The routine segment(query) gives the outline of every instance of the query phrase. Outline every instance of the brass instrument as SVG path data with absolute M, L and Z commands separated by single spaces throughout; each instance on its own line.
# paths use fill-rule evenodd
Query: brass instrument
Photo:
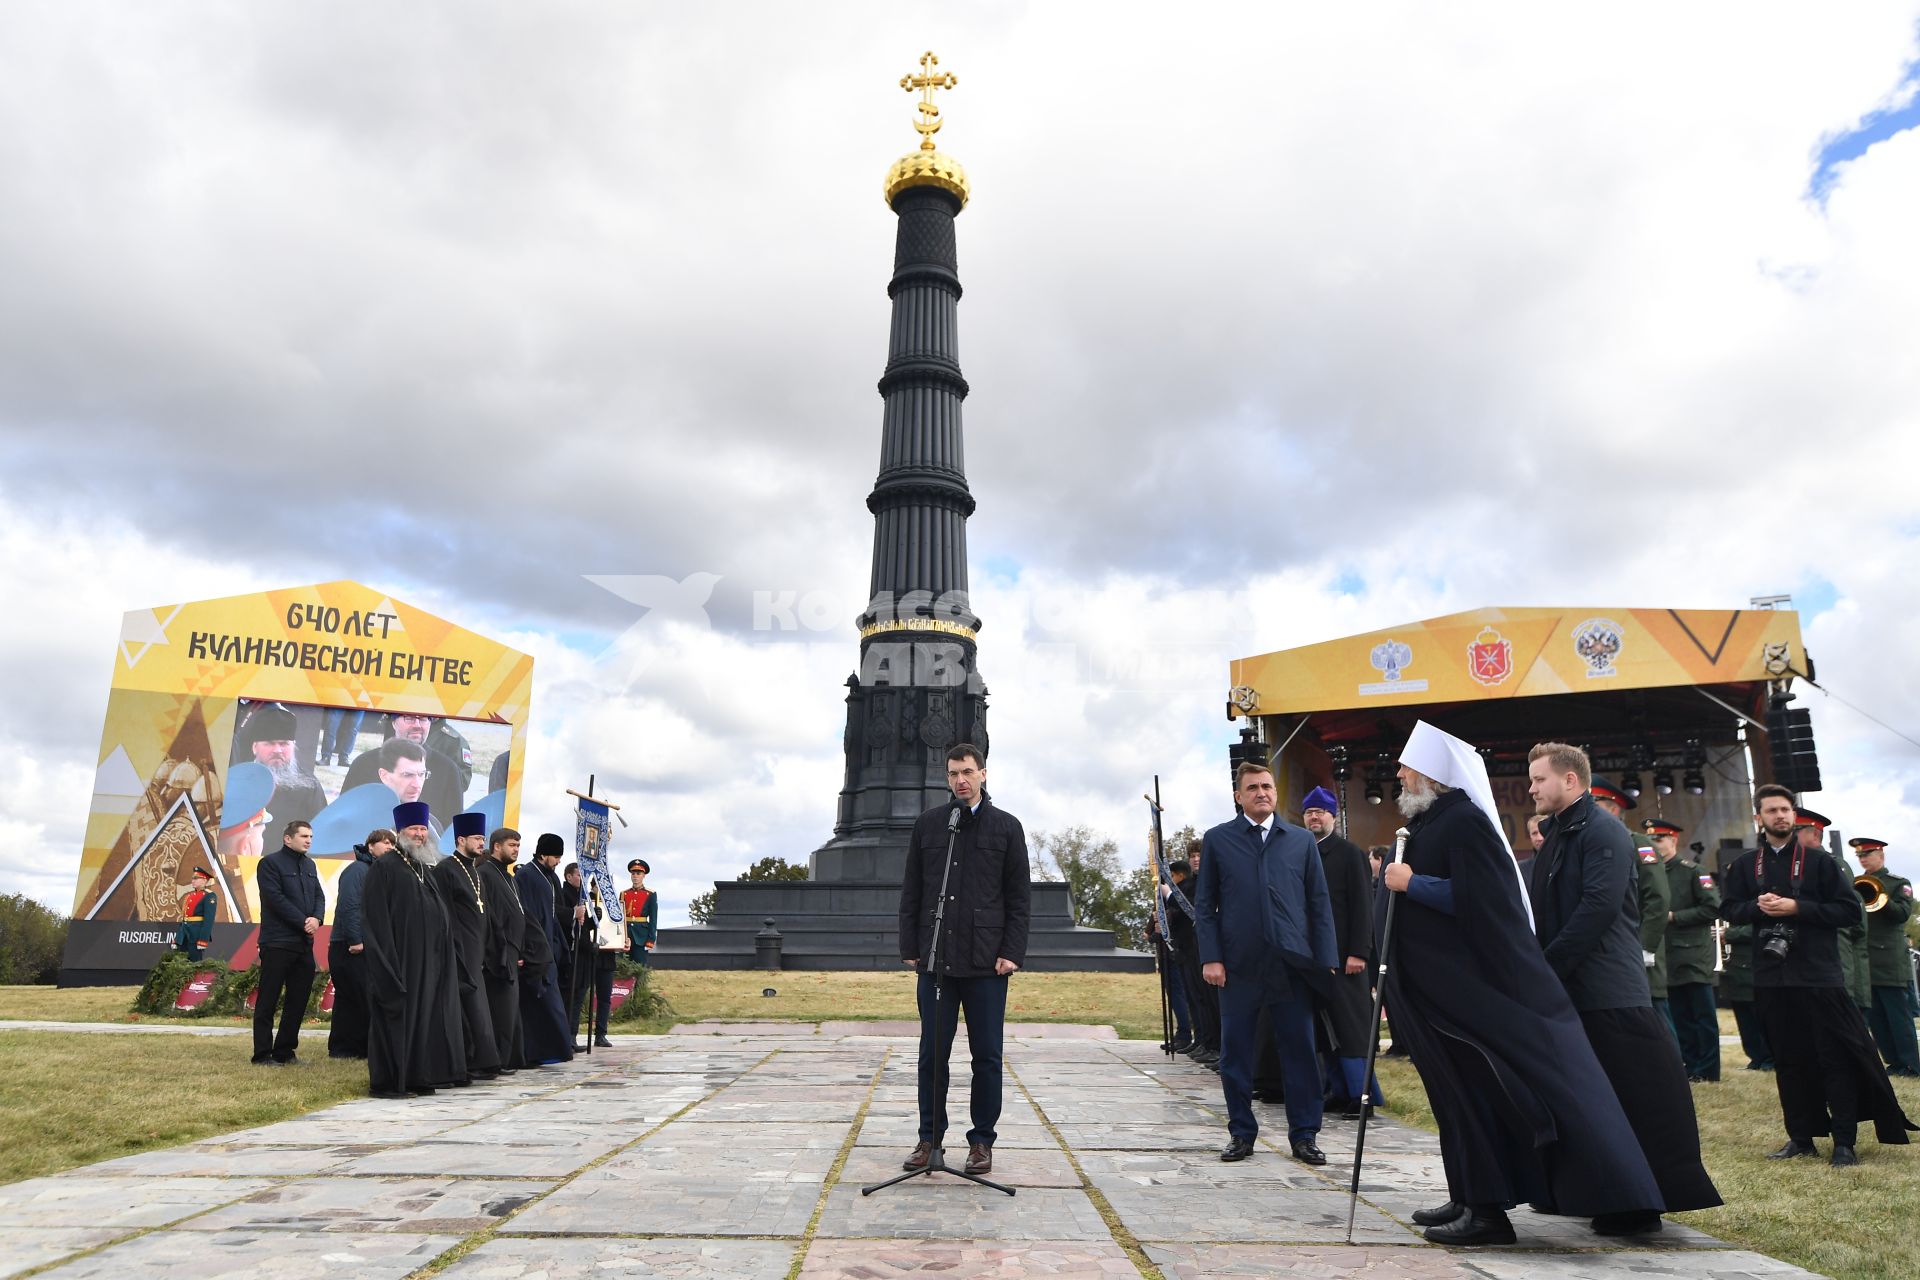
M 1870 913 L 1879 911 L 1885 907 L 1888 901 L 1888 895 L 1884 885 L 1877 877 L 1871 874 L 1862 874 L 1854 878 L 1853 886 L 1863 901 L 1865 912 Z
M 1727 959 L 1731 949 L 1725 938 L 1729 927 L 1727 921 L 1715 919 L 1710 926 L 1710 932 L 1713 942 L 1715 960 L 1713 970 L 1716 974 L 1725 972 Z

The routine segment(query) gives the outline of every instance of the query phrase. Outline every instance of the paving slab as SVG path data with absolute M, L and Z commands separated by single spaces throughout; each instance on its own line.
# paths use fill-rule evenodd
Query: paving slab
M 485 1243 L 441 1274 L 454 1280 L 623 1280 L 658 1277 L 679 1280 L 781 1280 L 789 1271 L 800 1243 L 774 1241 L 655 1239 L 533 1239 L 502 1237 Z
M 1470 1269 L 1467 1256 L 1435 1247 L 1375 1246 L 1284 1246 L 1241 1244 L 1176 1244 L 1150 1243 L 1143 1246 L 1149 1259 L 1159 1266 L 1168 1280 L 1284 1280 L 1361 1277 L 1367 1280 L 1485 1280 L 1482 1274 Z
M 110 1228 L 70 1227 L 0 1227 L 0 1277 L 11 1277 L 104 1244 L 128 1232 Z
M 97 1176 L 89 1169 L 0 1186 L 0 1226 L 80 1225 L 126 1229 L 162 1226 L 276 1186 L 266 1179 L 171 1177 L 143 1181 Z
M 465 1178 L 356 1178 L 321 1176 L 275 1185 L 186 1223 L 193 1231 L 294 1231 L 399 1232 L 465 1235 L 491 1227 L 553 1184 L 546 1182 Z
M 655 1185 L 666 1179 L 705 1177 L 808 1183 L 817 1188 L 823 1184 L 837 1158 L 838 1145 L 807 1148 L 778 1148 L 749 1143 L 725 1145 L 677 1143 L 670 1132 L 665 1132 L 619 1154 L 598 1167 L 580 1175 L 576 1182 L 617 1181 Z
M 1080 1190 L 1037 1188 L 1021 1190 L 1013 1197 L 959 1179 L 918 1178 L 864 1197 L 856 1186 L 843 1182 L 831 1190 L 817 1233 L 822 1238 L 955 1239 L 981 1241 L 1112 1241 L 1111 1233 L 1090 1199 Z
M 1318 1189 L 1293 1187 L 1274 1182 L 1243 1181 L 1221 1184 L 1201 1195 L 1186 1187 L 1118 1188 L 1103 1192 L 1113 1209 L 1136 1238 L 1145 1241 L 1260 1241 L 1276 1243 L 1335 1243 L 1345 1240 L 1349 1197 L 1329 1186 Z M 1415 1244 L 1418 1240 L 1412 1227 L 1363 1202 L 1355 1214 L 1354 1240 L 1369 1244 Z
M 988 1175 L 995 1181 L 1016 1187 L 1054 1187 L 1079 1188 L 1081 1182 L 1065 1152 L 1054 1146 L 1050 1148 L 995 1148 L 995 1169 Z M 841 1174 L 841 1182 L 857 1185 L 870 1185 L 902 1173 L 906 1148 L 856 1146 L 850 1153 Z M 966 1148 L 961 1142 L 946 1153 L 948 1161 L 956 1166 L 964 1163 Z M 931 1175 L 933 1181 L 945 1180 L 942 1175 Z
M 61 1280 L 247 1280 L 337 1280 L 351 1275 L 356 1280 L 400 1280 L 458 1242 L 460 1236 L 371 1235 L 332 1231 L 304 1233 L 229 1231 L 183 1239 L 178 1232 L 157 1232 L 130 1240 L 41 1274 Z
M 820 1198 L 819 1182 L 795 1182 L 729 1177 L 661 1177 L 651 1182 L 645 1195 L 637 1195 L 633 1181 L 621 1179 L 577 1179 L 515 1217 L 509 1228 L 513 1234 L 567 1235 L 601 1233 L 703 1236 L 798 1236 L 805 1228 Z
M 857 1241 L 817 1240 L 809 1250 L 799 1280 L 883 1280 L 887 1277 L 933 1275 L 945 1280 L 1020 1280 L 1024 1277 L 1041 1277 L 1056 1280 L 1135 1280 L 1139 1272 L 1117 1244 L 1059 1242 L 937 1241 Z

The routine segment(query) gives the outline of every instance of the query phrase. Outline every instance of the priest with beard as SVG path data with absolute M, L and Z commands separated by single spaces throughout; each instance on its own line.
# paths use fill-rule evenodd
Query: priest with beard
M 1419 721 L 1401 758 L 1399 807 L 1409 820 L 1405 859 L 1383 867 L 1383 886 L 1399 896 L 1383 983 L 1397 1041 L 1404 1041 L 1418 1067 L 1438 1127 L 1449 1200 L 1413 1215 L 1430 1241 L 1450 1245 L 1513 1243 L 1516 1237 L 1505 1210 L 1521 1202 L 1553 1203 L 1561 1213 L 1592 1216 L 1657 1212 L 1664 1207 L 1655 1179 L 1571 1002 L 1537 945 L 1519 867 L 1501 834 L 1484 762 L 1467 743 Z
M 486 817 L 478 812 L 465 812 L 454 815 L 454 852 L 434 866 L 429 876 L 446 910 L 453 941 L 455 983 L 458 991 L 458 1008 L 463 1027 L 464 1063 L 466 1073 L 471 1079 L 493 1080 L 501 1074 L 484 973 L 488 949 L 488 894 L 481 878 L 480 864 L 486 844 Z
M 379 848 L 388 837 L 396 842 L 374 858 L 365 875 L 362 910 L 365 980 L 369 1017 L 367 1048 L 370 1093 L 375 1097 L 394 1098 L 433 1094 L 437 1085 L 464 1082 L 464 1063 L 455 1064 L 446 1032 L 446 985 L 452 978 L 452 956 L 445 911 L 429 880 L 430 867 L 439 854 L 431 848 L 427 805 L 409 802 L 393 809 L 397 834 L 380 831 L 369 836 L 368 848 Z
M 558 919 L 559 881 L 554 869 L 565 853 L 561 837 L 550 833 L 539 836 L 532 861 L 515 869 L 512 878 L 526 918 L 519 989 L 523 1049 L 527 1064 L 549 1065 L 572 1059 L 572 1037 L 566 1023 L 559 959 L 565 955 L 567 945 Z
M 1664 867 L 1642 863 L 1634 835 L 1590 794 L 1591 766 L 1586 751 L 1563 742 L 1538 743 L 1529 753 L 1530 795 L 1542 820 L 1543 844 L 1531 863 L 1531 910 L 1542 952 L 1571 999 L 1593 1049 L 1653 1171 L 1667 1211 L 1714 1208 L 1723 1202 L 1701 1161 L 1697 1123 L 1687 1075 L 1669 1020 L 1653 1006 L 1643 952 L 1642 895 L 1635 876 L 1659 877 L 1663 913 L 1667 899 Z M 1599 1235 L 1634 1235 L 1660 1230 L 1662 1218 L 1651 1208 L 1636 1215 L 1597 1215 L 1591 1225 Z
M 523 1065 L 519 987 L 530 926 L 509 870 L 517 861 L 521 838 L 517 831 L 503 826 L 488 835 L 486 856 L 479 863 L 486 900 L 493 908 L 488 914 L 488 941 L 483 973 L 497 1056 L 503 1072 L 512 1072 Z

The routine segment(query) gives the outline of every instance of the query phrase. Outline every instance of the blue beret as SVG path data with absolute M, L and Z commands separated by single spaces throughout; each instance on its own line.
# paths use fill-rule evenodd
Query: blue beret
M 1317 786 L 1307 794 L 1302 803 L 1302 810 L 1320 809 L 1330 813 L 1338 813 L 1338 806 L 1334 794 L 1325 787 Z
M 220 821 L 223 829 L 241 826 L 266 808 L 275 786 L 272 774 L 265 766 L 251 761 L 231 766 L 227 774 Z
M 476 812 L 465 812 L 454 815 L 452 831 L 456 839 L 474 835 L 485 836 L 487 829 L 487 818 L 485 814 Z
M 392 818 L 396 830 L 403 830 L 413 826 L 430 826 L 430 808 L 425 802 L 406 802 L 393 807 Z
M 313 837 L 310 856 L 319 857 L 351 855 L 357 843 L 364 841 L 371 831 L 386 825 L 394 794 L 384 783 L 375 781 L 357 786 L 344 792 L 315 816 L 312 823 Z

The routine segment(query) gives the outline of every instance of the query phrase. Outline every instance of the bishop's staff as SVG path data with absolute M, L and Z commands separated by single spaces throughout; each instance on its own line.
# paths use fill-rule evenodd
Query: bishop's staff
M 1380 944 L 1376 985 L 1372 1005 L 1371 1031 L 1363 1076 L 1361 1105 L 1350 1189 L 1349 1213 L 1345 1239 L 1348 1244 L 1352 1243 L 1367 1125 L 1373 1107 L 1374 1074 L 1379 1045 L 1385 983 L 1392 941 L 1395 910 L 1400 894 L 1389 893 Z M 1410 834 L 1406 827 L 1396 830 L 1392 860 L 1396 864 L 1404 861 L 1405 848 Z

